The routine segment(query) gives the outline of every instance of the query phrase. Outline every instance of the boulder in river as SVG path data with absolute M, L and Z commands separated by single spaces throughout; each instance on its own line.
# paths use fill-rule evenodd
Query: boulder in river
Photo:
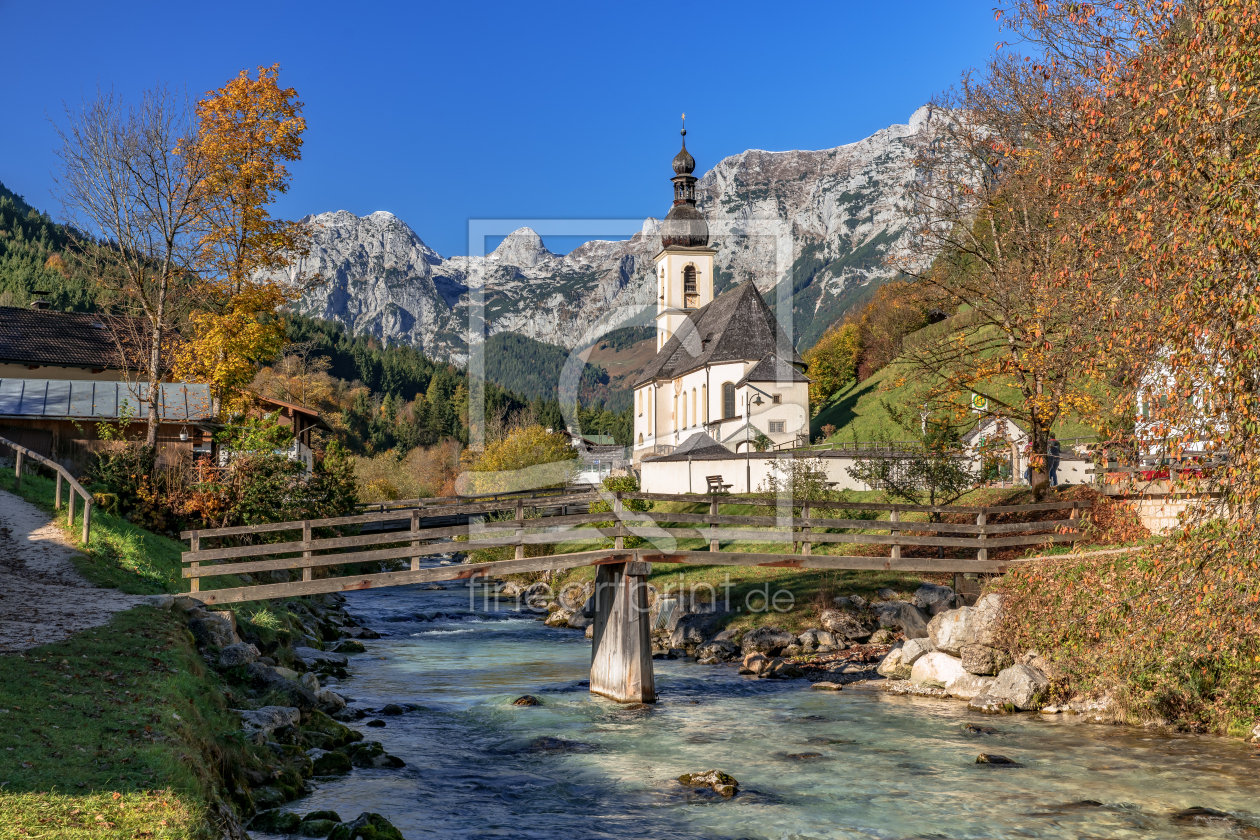
M 352 766 L 349 757 L 342 752 L 334 751 L 328 751 L 313 760 L 313 776 L 325 776 L 344 775 L 351 772 Z
M 340 750 L 348 755 L 353 766 L 363 768 L 400 768 L 406 765 L 404 761 L 386 753 L 381 743 L 377 741 L 362 741 L 347 745 Z
M 812 684 L 811 687 L 816 690 L 833 691 L 839 691 L 843 690 L 843 684 L 829 681 L 820 681 Z
M 250 831 L 280 834 L 288 834 L 297 830 L 301 823 L 301 817 L 295 813 L 273 809 L 261 811 L 249 824 Z
M 904 647 L 894 647 L 880 662 L 876 669 L 878 674 L 890 679 L 910 679 L 912 671 L 912 667 L 904 662 Z
M 960 652 L 960 658 L 964 669 L 972 674 L 981 675 L 995 675 L 1004 667 L 1010 664 L 1010 657 L 998 649 L 985 645 L 973 644 L 961 645 Z
M 867 615 L 845 610 L 823 610 L 820 616 L 820 623 L 824 629 L 843 639 L 861 641 L 869 638 L 876 629 L 876 623 L 874 619 Z
M 962 602 L 951 587 L 926 583 L 920 586 L 913 596 L 913 604 L 931 616 L 962 606 Z
M 268 738 L 275 730 L 288 726 L 296 726 L 300 721 L 301 714 L 299 709 L 294 707 L 266 706 L 256 710 L 237 711 L 242 721 L 242 728 L 248 733 L 261 733 Z
M 969 709 L 986 714 L 1009 714 L 1016 711 L 1014 705 L 1009 702 L 988 694 L 981 694 L 972 698 L 967 705 Z
M 925 638 L 908 639 L 902 646 L 902 663 L 909 665 L 913 665 L 919 658 L 935 649 L 930 640 Z
M 253 644 L 240 642 L 228 645 L 221 650 L 218 662 L 219 668 L 224 669 L 247 665 L 257 660 L 261 654 Z
M 788 631 L 778 627 L 766 626 L 746 632 L 743 636 L 741 642 L 741 649 L 744 654 L 761 653 L 773 656 L 796 641 L 796 637 Z
M 1200 806 L 1195 806 L 1173 812 L 1169 817 L 1174 824 L 1196 826 L 1206 828 L 1224 830 L 1242 837 L 1260 837 L 1260 827 L 1245 821 L 1226 812 Z
M 525 707 L 532 706 L 540 706 L 541 702 L 538 698 L 532 695 L 526 694 L 515 699 L 512 703 L 512 705 Z
M 800 668 L 793 664 L 782 659 L 777 658 L 770 661 L 770 666 L 762 675 L 770 678 L 779 679 L 796 679 L 804 677 L 804 673 Z
M 547 617 L 544 622 L 547 626 L 561 628 L 569 626 L 569 622 L 575 614 L 571 611 L 561 608 L 551 612 Z
M 380 814 L 364 812 L 351 822 L 338 824 L 328 836 L 327 840 L 404 840 L 403 836 L 399 830 Z
M 1010 767 L 1023 767 L 1022 764 L 1002 755 L 982 753 L 978 755 L 975 763 Z
M 696 658 L 701 661 L 711 659 L 721 662 L 733 660 L 739 657 L 740 649 L 735 643 L 725 640 L 714 640 L 702 644 L 696 651 Z
M 225 615 L 221 612 L 203 612 L 202 616 L 192 618 L 188 623 L 188 627 L 199 647 L 209 647 L 224 648 L 240 641 L 234 626 L 234 614 L 230 612 Z
M 1022 710 L 1036 709 L 1044 698 L 1050 682 L 1043 673 L 1029 665 L 1017 664 L 1002 670 L 986 694 L 1009 703 Z
M 334 649 L 335 652 L 341 654 L 350 654 L 366 652 L 366 647 L 360 642 L 348 639 L 340 642 Z
M 746 654 L 739 669 L 739 673 L 743 675 L 759 675 L 768 670 L 771 666 L 771 658 L 762 653 L 756 652 Z
M 875 615 L 881 628 L 900 632 L 908 639 L 927 637 L 930 618 L 927 614 L 910 602 L 899 600 L 872 603 L 871 610 Z
M 326 688 L 317 691 L 316 694 L 319 709 L 327 714 L 332 715 L 341 711 L 346 707 L 347 703 L 344 697 L 338 693 Z
M 343 668 L 349 663 L 345 655 L 325 651 L 310 647 L 299 646 L 294 648 L 294 654 L 309 668 Z
M 970 700 L 979 695 L 987 693 L 994 681 L 994 677 L 964 673 L 948 683 L 945 687 L 946 691 L 952 696 L 964 700 Z
M 296 833 L 302 837 L 317 838 L 326 838 L 340 822 L 339 820 L 334 821 L 326 818 L 320 818 L 314 819 L 304 818 L 298 827 Z
M 685 649 L 693 648 L 704 643 L 712 633 L 719 617 L 714 613 L 691 613 L 677 617 L 671 621 L 672 626 L 669 631 L 665 641 L 667 647 Z
M 867 644 L 874 645 L 889 645 L 893 643 L 895 638 L 892 632 L 884 627 L 874 632 L 867 641 Z
M 736 795 L 739 784 L 737 780 L 729 775 L 718 770 L 711 770 L 700 773 L 681 774 L 678 778 L 679 783 L 687 787 L 709 787 L 724 798 L 730 798 Z
M 824 651 L 833 649 L 842 644 L 831 631 L 814 628 L 806 630 L 799 635 L 797 642 L 805 652 Z
M 911 682 L 917 685 L 944 689 L 950 682 L 967 673 L 963 670 L 959 660 L 941 651 L 932 651 L 917 660 L 912 667 Z
M 585 615 L 584 613 L 577 611 L 570 616 L 567 622 L 567 626 L 574 629 L 584 629 L 588 626 L 593 626 L 594 619 Z

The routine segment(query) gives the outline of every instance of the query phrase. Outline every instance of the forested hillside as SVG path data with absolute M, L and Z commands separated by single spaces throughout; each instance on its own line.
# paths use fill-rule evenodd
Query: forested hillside
M 83 275 L 74 269 L 74 257 L 69 248 L 70 230 L 29 205 L 21 196 L 9 190 L 0 182 L 0 305 L 25 306 L 33 299 L 35 290 L 48 292 L 45 296 L 55 309 L 70 311 L 88 311 L 96 306 L 96 293 Z

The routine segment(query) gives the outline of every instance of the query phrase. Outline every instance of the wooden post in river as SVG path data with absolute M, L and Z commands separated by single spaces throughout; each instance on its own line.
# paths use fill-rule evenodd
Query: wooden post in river
M 651 703 L 656 701 L 652 660 L 650 615 L 647 598 L 647 579 L 651 569 L 651 563 L 640 561 L 602 564 L 597 567 L 595 586 L 595 609 L 590 686 L 591 692 L 625 703 Z

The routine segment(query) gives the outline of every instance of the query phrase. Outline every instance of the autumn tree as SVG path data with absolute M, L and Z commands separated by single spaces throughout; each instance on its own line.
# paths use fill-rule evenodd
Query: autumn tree
M 1060 89 L 1078 83 L 1071 75 L 1030 66 L 1013 55 L 995 58 L 983 76 L 965 76 L 958 91 L 935 100 L 933 137 L 918 154 L 919 175 L 909 193 L 915 252 L 938 254 L 925 270 L 906 260 L 901 269 L 916 278 L 923 294 L 956 316 L 912 342 L 902 351 L 907 376 L 926 383 L 929 408 L 945 409 L 961 423 L 971 421 L 972 394 L 983 397 L 990 411 L 1020 422 L 1028 431 L 1035 452 L 1046 452 L 1051 428 L 1066 415 L 1092 413 L 1102 384 L 1086 374 L 1084 359 L 1094 353 L 1098 328 L 1097 312 L 1063 289 L 1062 278 L 1091 259 L 1077 240 L 1062 234 L 1080 224 L 1085 208 L 1063 204 L 1061 194 L 1074 180 L 1073 160 L 1062 144 L 1072 125 L 1043 112 L 1047 97 L 1056 102 Z
M 106 293 L 105 302 L 119 317 L 109 318 L 123 361 L 143 373 L 148 382 L 146 444 L 156 445 L 160 412 L 160 383 L 169 371 L 173 331 L 194 303 L 190 271 L 195 261 L 197 224 L 201 216 L 199 186 L 208 171 L 207 161 L 191 142 L 195 128 L 192 109 L 184 96 L 166 87 L 145 92 L 137 105 L 127 105 L 113 92 L 99 93 L 76 109 L 66 108 L 67 123 L 58 127 L 60 170 L 56 181 L 58 196 L 69 222 L 89 235 L 75 241 L 81 260 Z
M 274 358 L 285 344 L 284 326 L 276 310 L 294 298 L 303 281 L 299 265 L 308 250 L 308 239 L 302 224 L 270 217 L 269 205 L 288 189 L 290 174 L 285 164 L 300 159 L 305 123 L 295 89 L 279 86 L 279 66 L 259 67 L 256 78 L 245 71 L 196 104 L 197 134 L 185 147 L 205 164 L 195 190 L 201 224 L 194 261 L 203 284 L 205 308 L 191 317 L 191 334 L 178 359 L 181 372 L 213 383 L 226 409 L 236 403 L 260 362 Z

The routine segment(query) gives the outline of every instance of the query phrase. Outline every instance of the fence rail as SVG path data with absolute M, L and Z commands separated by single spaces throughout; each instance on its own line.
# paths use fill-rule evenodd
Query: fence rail
M 73 527 L 75 516 L 75 495 L 81 496 L 84 503 L 82 522 L 82 541 L 85 546 L 89 542 L 93 502 L 92 495 L 75 480 L 68 470 L 56 462 L 10 440 L 0 437 L 0 447 L 6 447 L 13 450 L 15 459 L 15 493 L 20 489 L 23 469 L 28 458 L 54 471 L 56 477 L 55 498 L 55 509 L 60 510 L 62 503 L 62 484 L 68 485 L 68 524 Z
M 206 603 L 224 603 L 528 571 L 554 570 L 632 560 L 701 565 L 754 565 L 830 569 L 881 569 L 906 571 L 1001 572 L 1005 565 L 989 559 L 989 549 L 1077 541 L 1081 525 L 1080 513 L 1089 503 L 1077 501 L 982 507 L 823 502 L 761 494 L 733 497 L 723 494 L 677 494 L 605 493 L 611 512 L 563 514 L 565 502 L 592 501 L 592 493 L 534 496 L 365 513 L 354 516 L 183 532 L 191 547 L 182 555 L 191 592 Z M 420 558 L 449 552 L 509 547 L 516 549 L 512 560 L 421 569 Z M 260 572 L 301 572 L 301 581 L 200 591 L 200 578 Z M 613 547 L 526 559 L 525 546 L 571 541 L 612 539 Z M 347 527 L 410 518 L 410 530 L 312 538 L 313 529 Z M 653 500 L 708 504 L 708 513 L 626 510 L 626 500 Z M 890 546 L 887 556 L 813 555 L 815 545 L 838 544 Z M 336 567 L 391 560 L 409 560 L 408 570 L 362 575 L 332 574 Z M 511 518 L 423 528 L 421 520 L 435 512 L 479 517 L 507 513 Z M 203 541 L 251 535 L 282 537 L 285 531 L 302 537 L 279 542 L 235 546 L 203 547 Z M 988 523 L 994 513 L 1068 511 L 1068 518 L 1012 523 Z M 902 557 L 902 547 L 962 548 L 975 553 L 969 558 Z M 750 500 L 778 510 L 776 515 L 722 515 L 721 503 L 747 504 Z M 953 523 L 904 520 L 904 513 L 964 514 L 975 522 Z M 782 543 L 786 551 L 723 551 L 722 542 Z M 887 512 L 887 520 L 826 515 L 839 510 Z M 623 544 L 628 536 L 644 537 L 652 547 L 627 550 Z M 706 540 L 707 550 L 677 548 L 677 540 Z M 562 512 L 527 519 L 524 510 Z M 329 577 L 315 578 L 314 569 L 326 569 Z

